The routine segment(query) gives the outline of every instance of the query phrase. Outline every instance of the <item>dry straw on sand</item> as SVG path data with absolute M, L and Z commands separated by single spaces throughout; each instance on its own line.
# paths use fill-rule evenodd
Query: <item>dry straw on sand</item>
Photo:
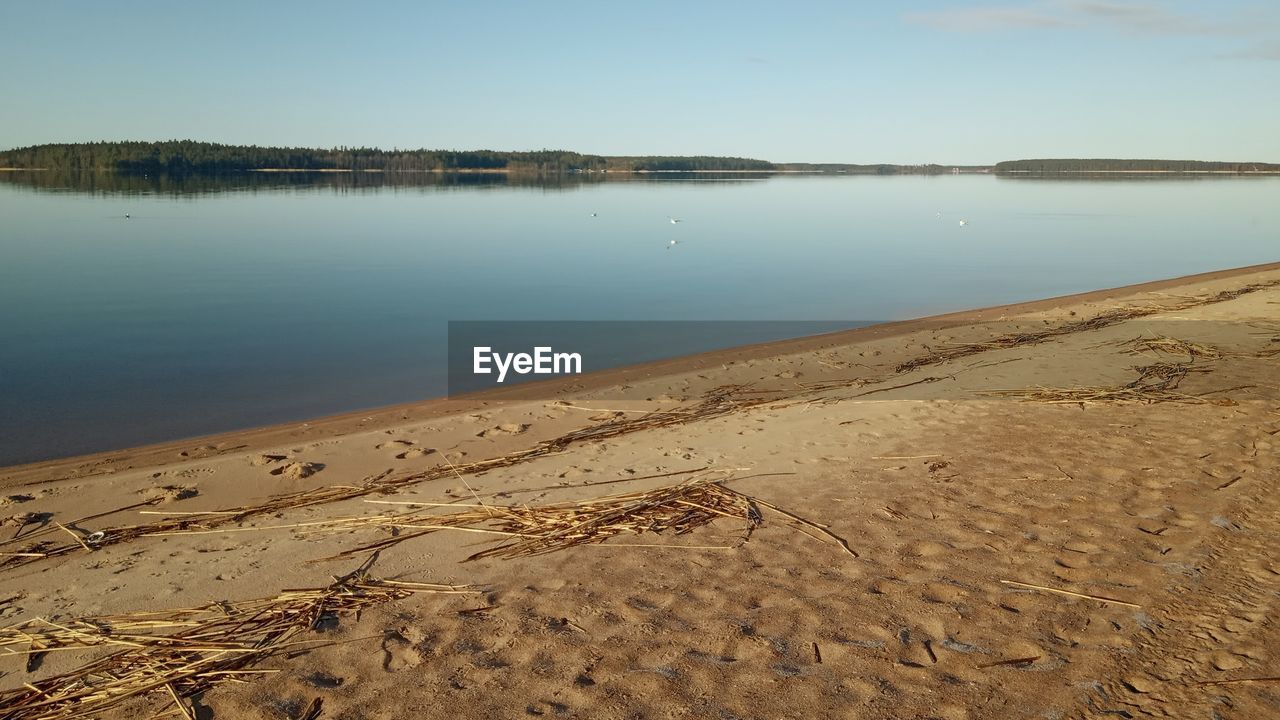
M 1216 360 L 1227 358 L 1268 358 L 1280 356 L 1280 348 L 1269 348 L 1265 350 L 1250 352 L 1228 350 L 1207 344 L 1194 342 L 1166 336 L 1155 336 L 1153 337 L 1140 337 L 1121 343 L 1128 346 L 1133 353 L 1149 353 L 1185 355 L 1189 361 L 1200 359 Z
M 1139 317 L 1144 317 L 1159 313 L 1183 310 L 1198 306 L 1231 300 L 1246 294 L 1278 285 L 1280 281 L 1271 281 L 1264 283 L 1257 283 L 1211 295 L 1186 298 L 1170 305 L 1154 305 L 1121 307 L 1112 309 L 1089 318 L 1040 329 L 1005 334 L 986 341 L 950 346 L 899 364 L 895 369 L 899 373 L 988 351 L 1011 348 L 1040 342 L 1064 335 L 1080 332 L 1100 329 Z
M 1046 403 L 1134 402 L 1148 404 L 1166 402 L 1201 404 L 1231 405 L 1235 402 L 1226 398 L 1214 398 L 1208 396 L 1241 388 L 1227 388 L 1201 394 L 1189 394 L 1176 391 L 1182 380 L 1191 372 L 1209 372 L 1209 367 L 1192 367 L 1190 363 L 1171 363 L 1159 362 L 1134 368 L 1139 372 L 1139 377 L 1127 384 L 1118 386 L 1088 386 L 1064 388 L 1036 387 L 1017 390 L 985 391 L 979 394 L 1000 397 L 1011 397 Z
M 154 693 L 168 693 L 184 716 L 191 717 L 182 699 L 200 693 L 217 683 L 257 672 L 246 667 L 281 650 L 316 646 L 300 637 L 332 626 L 340 615 L 421 592 L 450 593 L 471 592 L 465 588 L 374 579 L 367 573 L 380 550 L 429 533 L 448 529 L 502 535 L 500 543 L 466 559 L 512 558 L 553 552 L 626 534 L 661 533 L 684 534 L 722 517 L 743 519 L 746 537 L 763 522 L 762 510 L 777 514 L 802 533 L 837 546 L 855 558 L 858 554 L 825 526 L 724 486 L 723 481 L 701 478 L 653 489 L 579 501 L 536 506 L 471 505 L 458 512 L 435 514 L 422 511 L 300 524 L 310 530 L 364 527 L 388 528 L 398 533 L 390 538 L 342 553 L 340 557 L 374 550 L 370 560 L 355 571 L 322 588 L 286 591 L 274 597 L 235 603 L 221 602 L 190 609 L 87 618 L 59 622 L 40 618 L 0 629 L 0 649 L 35 660 L 50 652 L 92 649 L 116 649 L 110 654 L 73 671 L 0 694 L 0 720 L 60 720 L 90 716 L 130 699 Z
M 154 693 L 167 693 L 185 718 L 192 715 L 182 701 L 217 684 L 259 671 L 244 669 L 268 656 L 288 650 L 303 650 L 332 642 L 322 639 L 302 639 L 307 635 L 336 626 L 339 616 L 422 592 L 441 593 L 472 592 L 460 587 L 374 579 L 368 574 L 376 555 L 351 573 L 324 587 L 284 591 L 275 597 L 238 602 L 218 602 L 195 608 L 75 619 L 61 622 L 38 618 L 0 630 L 0 648 L 33 659 L 52 652 L 107 648 L 114 651 L 75 670 L 0 693 L 0 720 L 61 720 L 93 716 L 122 702 Z
M 1156 336 L 1152 337 L 1140 337 L 1127 341 L 1121 344 L 1129 346 L 1130 352 L 1137 354 L 1146 353 L 1185 355 L 1189 361 L 1198 358 L 1212 360 L 1221 359 L 1225 357 L 1242 357 L 1246 354 L 1226 351 L 1211 345 L 1183 340 L 1166 336 Z
M 579 501 L 536 506 L 470 505 L 465 511 L 443 514 L 420 512 L 339 520 L 342 530 L 361 526 L 394 529 L 398 534 L 375 543 L 345 551 L 339 557 L 386 548 L 423 535 L 446 529 L 503 535 L 501 543 L 471 555 L 466 561 L 488 558 L 510 558 L 542 554 L 590 543 L 599 543 L 621 534 L 667 533 L 682 535 L 722 517 L 742 519 L 745 523 L 744 540 L 763 522 L 761 508 L 784 517 L 792 526 L 816 538 L 839 545 L 847 554 L 858 557 L 845 541 L 822 524 L 807 520 L 776 506 L 728 488 L 720 480 L 698 479 L 648 490 Z M 458 507 L 455 503 L 441 507 Z
M 771 402 L 773 398 L 740 386 L 724 386 L 709 392 L 696 404 L 678 409 L 650 412 L 634 417 L 621 418 L 582 428 L 515 453 L 463 464 L 446 463 L 420 472 L 393 475 L 390 470 L 366 478 L 358 485 L 331 486 L 274 496 L 262 504 L 170 517 L 152 522 L 110 527 L 91 533 L 71 529 L 84 527 L 88 521 L 152 503 L 140 503 L 78 519 L 61 528 L 45 525 L 0 543 L 0 568 L 9 568 L 77 552 L 91 552 L 99 548 L 144 537 L 193 530 L 206 530 L 237 524 L 254 517 L 277 514 L 288 510 L 326 504 L 381 493 L 387 493 L 424 482 L 449 477 L 472 475 L 559 453 L 576 444 L 601 440 L 639 431 L 724 416 L 743 409 Z

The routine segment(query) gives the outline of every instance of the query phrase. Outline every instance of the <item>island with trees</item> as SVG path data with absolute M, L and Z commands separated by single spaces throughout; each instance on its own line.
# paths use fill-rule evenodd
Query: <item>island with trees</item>
M 1154 174 L 1204 174 L 1209 173 L 1232 174 L 1268 174 L 1280 172 L 1280 164 L 1253 162 L 1221 162 L 1178 160 L 1135 159 L 1028 159 L 999 162 L 994 167 L 994 173 L 1003 175 L 1032 174 L 1036 175 L 1106 173 Z

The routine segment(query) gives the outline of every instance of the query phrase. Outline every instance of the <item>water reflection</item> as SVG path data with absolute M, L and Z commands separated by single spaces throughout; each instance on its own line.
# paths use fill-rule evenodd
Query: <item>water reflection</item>
M 0 187 L 0 465 L 439 396 L 446 391 L 446 330 L 452 321 L 852 321 L 894 319 L 1038 298 L 1275 260 L 1280 227 L 1280 177 L 1045 179 L 962 176 L 600 175 L 265 173 L 173 176 L 3 171 Z M 709 349 L 704 333 L 650 343 L 664 357 Z
M 483 172 L 446 173 L 430 172 L 307 172 L 253 171 L 211 174 L 193 173 L 180 175 L 52 170 L 0 172 L 0 184 L 39 191 L 84 193 L 94 195 L 153 195 L 173 197 L 210 195 L 228 192 L 271 192 L 294 189 L 331 190 L 337 193 L 366 192 L 393 189 L 435 190 L 499 188 L 527 188 L 548 191 L 567 191 L 609 183 L 659 183 L 682 182 L 733 183 L 756 181 L 770 177 L 772 173 L 574 173 L 552 174 Z

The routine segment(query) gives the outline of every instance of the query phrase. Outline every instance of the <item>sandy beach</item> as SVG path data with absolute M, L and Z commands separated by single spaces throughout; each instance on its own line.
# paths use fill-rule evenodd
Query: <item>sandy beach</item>
M 0 470 L 0 646 L 0 719 L 74 717 L 315 718 L 885 718 L 1268 717 L 1280 703 L 1280 634 L 1274 622 L 1280 578 L 1273 551 L 1280 532 L 1280 263 L 867 328 L 598 373 L 555 386 L 432 401 Z M 256 636 L 248 620 L 265 616 L 285 629 Z

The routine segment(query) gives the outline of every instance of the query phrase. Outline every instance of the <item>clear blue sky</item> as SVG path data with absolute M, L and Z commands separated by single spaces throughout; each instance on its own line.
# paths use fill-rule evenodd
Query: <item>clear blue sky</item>
M 1280 162 L 1280 2 L 1206 2 L 1015 0 L 989 2 L 435 2 L 189 2 L 4 0 L 0 4 L 0 148 L 61 141 L 182 138 L 274 145 L 524 149 L 559 148 L 606 154 L 724 154 L 788 161 L 983 163 L 1022 157 L 1149 157 Z

